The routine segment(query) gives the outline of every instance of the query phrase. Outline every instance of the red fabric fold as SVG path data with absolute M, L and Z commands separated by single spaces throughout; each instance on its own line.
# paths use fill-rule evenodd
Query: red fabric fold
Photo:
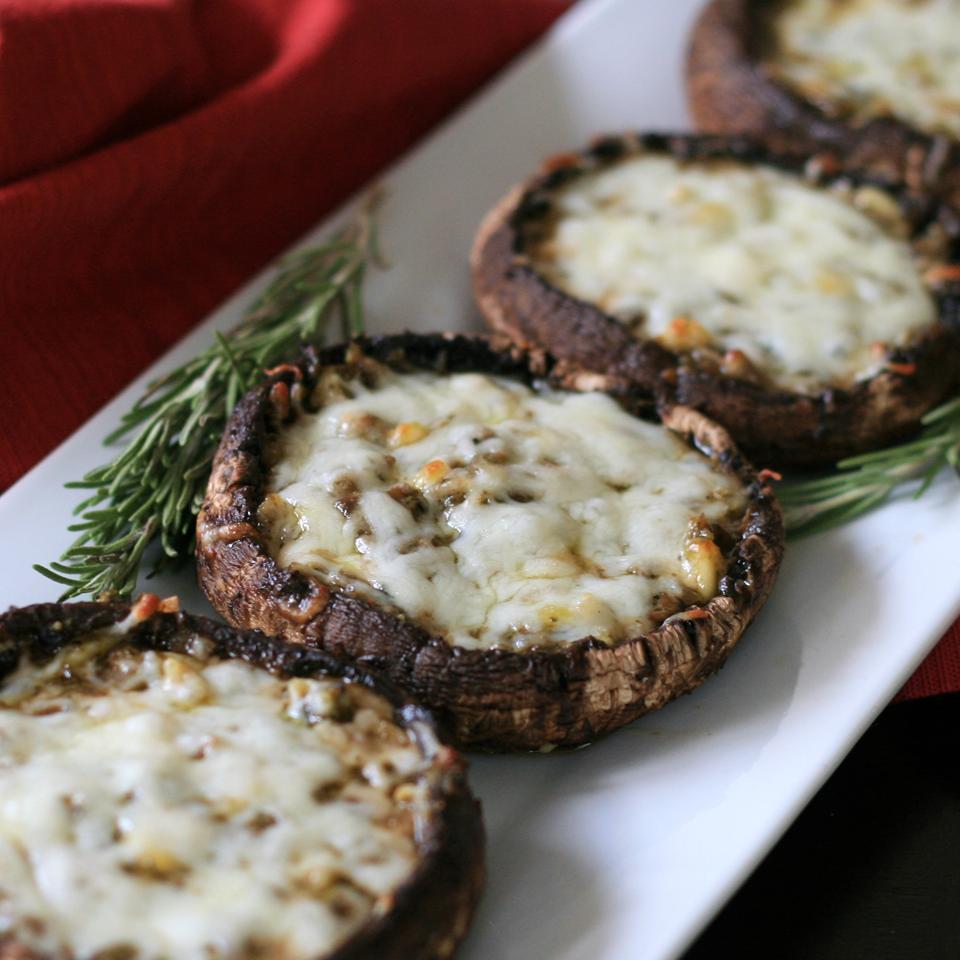
M 562 0 L 0 0 L 0 308 L 15 336 L 2 338 L 0 369 L 6 425 L 0 436 L 0 490 L 31 466 L 231 291 L 413 142 L 543 30 L 567 5 Z
M 931 653 L 921 664 L 899 693 L 896 700 L 902 701 L 960 691 L 960 619 L 952 626 Z
M 0 491 L 13 482 L 254 272 L 394 158 L 545 29 L 571 0 L 0 0 L 0 308 L 6 336 L 0 337 Z M 960 687 L 960 630 L 956 629 L 904 691 L 915 696 Z

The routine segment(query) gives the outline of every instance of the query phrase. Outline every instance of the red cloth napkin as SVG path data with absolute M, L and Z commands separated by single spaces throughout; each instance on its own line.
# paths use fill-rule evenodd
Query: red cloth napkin
M 896 697 L 896 702 L 931 696 L 960 690 L 960 619 L 958 619 L 911 677 Z
M 414 141 L 547 27 L 570 0 L 0 0 L 0 308 L 6 336 L 0 337 L 0 491 L 20 476 L 253 273 Z M 960 630 L 956 626 L 904 691 L 913 697 L 960 687 Z

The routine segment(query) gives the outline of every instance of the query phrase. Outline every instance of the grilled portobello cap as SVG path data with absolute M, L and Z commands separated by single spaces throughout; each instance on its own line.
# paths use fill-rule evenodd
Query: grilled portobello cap
M 467 928 L 483 883 L 483 835 L 478 805 L 466 786 L 464 765 L 455 752 L 440 742 L 429 714 L 380 680 L 325 653 L 178 612 L 156 612 L 156 597 L 145 596 L 134 606 L 95 603 L 47 604 L 11 610 L 0 618 L 0 767 L 4 773 L 4 805 L 0 815 L 0 959 L 55 960 L 74 956 L 135 960 L 161 956 L 365 960 L 451 957 Z
M 912 189 L 937 193 L 957 204 L 960 200 L 960 23 L 956 8 L 921 0 L 867 0 L 857 3 L 816 0 L 712 0 L 704 8 L 691 35 L 686 68 L 688 103 L 697 128 L 709 132 L 752 135 L 805 150 L 829 149 L 852 165 L 892 182 L 906 182 Z M 944 65 L 929 61 L 932 44 L 954 48 L 952 88 L 937 88 Z M 883 30 L 889 22 L 894 49 L 883 49 Z M 935 7 L 946 22 L 927 21 Z M 805 10 L 811 13 L 810 27 L 804 28 Z
M 606 386 L 605 378 L 565 369 L 546 356 L 459 335 L 402 335 L 368 339 L 324 350 L 274 374 L 239 403 L 216 457 L 196 536 L 199 581 L 213 604 L 227 619 L 354 659 L 409 691 L 449 724 L 458 745 L 495 750 L 545 749 L 586 743 L 687 692 L 717 670 L 767 597 L 779 567 L 783 540 L 781 515 L 770 488 L 737 453 L 726 432 L 690 409 L 675 407 L 664 417 L 667 425 L 703 453 L 695 453 L 673 435 L 623 414 L 646 406 L 626 389 L 613 400 L 592 392 Z M 734 517 L 723 502 L 698 508 L 717 517 L 691 533 L 696 543 L 674 545 L 685 552 L 694 587 L 681 597 L 667 588 L 625 626 L 596 597 L 608 587 L 627 608 L 641 603 L 647 579 L 602 583 L 602 574 L 577 579 L 591 561 L 551 538 L 582 506 L 560 507 L 537 494 L 538 484 L 563 483 L 585 463 L 604 460 L 604 436 L 619 438 L 624 424 L 598 427 L 597 450 L 544 456 L 530 467 L 516 451 L 537 440 L 519 439 L 526 406 L 556 402 L 556 417 L 623 417 L 630 431 L 666 445 L 691 473 L 708 477 L 710 490 L 730 489 L 738 504 Z M 368 551 L 393 549 L 388 534 L 377 547 L 376 532 L 393 524 L 414 533 L 367 576 L 373 579 L 414 550 L 410 563 L 437 562 L 433 576 L 410 581 L 427 599 L 408 608 L 346 567 L 359 562 L 352 536 Z M 480 416 L 458 418 L 449 396 L 440 405 L 453 419 L 431 423 L 398 422 L 406 393 L 415 382 L 478 404 L 520 403 L 514 420 L 488 429 Z M 329 438 L 359 428 L 366 439 L 360 448 L 322 447 L 305 475 L 290 476 L 284 446 L 301 451 L 318 422 Z M 345 518 L 346 559 L 323 560 L 298 538 L 297 528 L 320 526 L 337 512 Z M 383 482 L 371 501 L 338 468 L 367 455 Z M 329 492 L 324 510 L 305 523 L 296 484 L 312 477 Z M 479 620 L 465 619 L 478 601 L 474 579 L 487 576 L 498 598 Z M 544 596 L 509 616 L 514 569 L 522 604 L 528 578 Z M 623 514 L 608 535 L 608 553 L 617 553 L 621 528 L 649 517 L 639 510 Z M 530 468 L 524 489 L 497 492 L 499 469 L 511 484 L 514 453 L 521 472 Z M 430 436 L 445 444 L 445 422 L 466 453 L 439 458 Z M 473 574 L 470 566 L 502 551 L 512 565 Z M 700 560 L 716 561 L 703 570 L 720 578 L 701 596 L 696 573 Z M 605 479 L 600 496 L 619 497 Z M 397 592 L 409 593 L 407 581 L 397 574 Z M 658 509 L 666 515 L 671 500 L 661 496 Z M 277 526 L 291 537 L 278 547 Z M 588 538 L 597 525 L 576 528 Z M 460 544 L 450 524 L 462 525 Z
M 476 300 L 488 324 L 517 343 L 545 348 L 558 357 L 658 397 L 663 404 L 691 406 L 724 426 L 749 457 L 765 465 L 820 465 L 891 442 L 917 429 L 921 416 L 957 388 L 960 357 L 960 218 L 935 196 L 881 184 L 844 166 L 829 152 L 807 157 L 766 148 L 744 137 L 631 134 L 601 138 L 585 151 L 551 158 L 539 173 L 513 189 L 486 217 L 475 240 L 471 261 Z

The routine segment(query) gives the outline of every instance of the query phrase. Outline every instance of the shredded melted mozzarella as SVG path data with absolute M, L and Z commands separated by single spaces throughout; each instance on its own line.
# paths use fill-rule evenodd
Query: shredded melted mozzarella
M 625 320 L 640 336 L 660 339 L 668 348 L 681 350 L 739 351 L 760 376 L 778 386 L 801 392 L 815 392 L 827 386 L 844 386 L 877 373 L 885 359 L 884 345 L 901 346 L 936 320 L 936 309 L 911 258 L 909 246 L 843 196 L 810 186 L 797 177 L 773 169 L 726 162 L 684 163 L 660 154 L 642 154 L 573 180 L 555 194 L 556 217 L 535 241 L 532 256 L 536 269 L 562 290 Z M 865 188 L 851 198 L 884 217 L 900 217 L 891 200 L 873 188 Z
M 61 672 L 68 677 L 30 690 L 16 676 L 0 688 L 0 946 L 7 939 L 57 960 L 106 956 L 116 960 L 250 958 L 293 960 L 324 955 L 388 905 L 390 893 L 411 874 L 416 862 L 413 822 L 424 799 L 417 779 L 428 763 L 408 735 L 391 721 L 389 705 L 373 694 L 329 678 L 281 680 L 239 661 L 202 661 L 176 654 L 135 651 L 125 645 L 102 657 L 103 638 L 85 666 L 72 647 Z
M 802 95 L 829 108 L 862 119 L 892 115 L 925 132 L 960 138 L 960 0 L 791 0 L 777 9 L 772 21 L 773 52 L 770 59 L 783 78 L 797 88 Z
M 452 644 L 470 648 L 525 648 L 535 644 L 565 643 L 591 635 L 610 643 L 646 632 L 684 604 L 715 596 L 722 563 L 711 525 L 737 525 L 746 503 L 742 487 L 664 428 L 628 416 L 608 395 L 533 390 L 512 380 L 473 373 L 442 376 L 426 372 L 399 374 L 383 369 L 373 389 L 352 378 L 341 386 L 344 397 L 300 418 L 281 433 L 261 517 L 280 565 L 309 570 L 327 581 L 390 605 Z

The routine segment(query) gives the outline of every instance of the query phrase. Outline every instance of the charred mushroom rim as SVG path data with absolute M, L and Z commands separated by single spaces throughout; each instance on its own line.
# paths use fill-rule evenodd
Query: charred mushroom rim
M 840 164 L 833 155 L 800 156 L 771 150 L 743 137 L 629 134 L 601 137 L 586 151 L 549 158 L 541 172 L 512 190 L 485 218 L 475 241 L 471 260 L 476 301 L 489 325 L 521 345 L 532 345 L 657 397 L 662 404 L 691 406 L 724 426 L 750 458 L 766 466 L 822 464 L 887 444 L 917 429 L 921 416 L 951 393 L 960 377 L 960 217 L 932 195 L 883 185 Z
M 936 192 L 960 202 L 960 101 L 957 96 L 960 67 L 960 16 L 954 6 L 934 0 L 786 0 L 712 0 L 702 11 L 692 35 L 686 69 L 689 106 L 697 128 L 707 132 L 752 135 L 812 151 L 828 148 L 852 166 L 867 169 L 890 182 L 905 181 L 913 190 Z M 951 89 L 937 89 L 947 72 L 938 57 L 950 58 Z
M 565 368 L 546 356 L 463 336 L 406 334 L 357 341 L 324 351 L 277 372 L 240 402 L 219 449 L 198 526 L 197 549 L 199 580 L 215 608 L 233 623 L 248 625 L 348 657 L 389 677 L 448 722 L 458 745 L 491 750 L 531 750 L 584 744 L 691 690 L 717 670 L 764 602 L 775 579 L 782 553 L 782 517 L 769 485 L 743 460 L 724 431 L 694 411 L 676 406 L 663 419 L 672 432 L 631 415 L 645 405 L 628 391 L 604 395 L 605 378 Z M 703 516 L 686 518 L 688 573 L 705 561 L 706 588 L 679 598 L 667 591 L 639 616 L 648 629 L 617 633 L 623 623 L 602 612 L 603 575 L 563 580 L 555 565 L 585 564 L 579 539 L 596 538 L 603 518 L 588 524 L 590 506 L 538 502 L 537 483 L 563 483 L 607 456 L 605 445 L 619 445 L 624 425 L 599 426 L 594 452 L 573 447 L 520 464 L 532 493 L 492 494 L 481 487 L 497 470 L 510 471 L 511 450 L 539 450 L 526 404 L 551 407 L 555 421 L 574 417 L 573 431 L 590 432 L 576 416 L 622 417 L 632 433 L 650 434 L 671 449 L 678 477 L 699 471 L 709 477 L 708 489 L 728 489 L 738 505 L 734 513 L 718 494 L 701 509 L 722 520 L 710 524 Z M 356 486 L 344 490 L 338 469 L 354 457 L 333 446 L 314 459 L 311 470 L 330 490 L 329 516 L 342 512 L 350 552 L 355 534 L 371 550 L 374 507 L 401 529 L 434 516 L 447 536 L 425 534 L 395 550 L 392 561 L 422 546 L 441 574 L 453 573 L 449 588 L 417 579 L 429 599 L 415 615 L 336 566 L 320 571 L 304 562 L 282 565 L 276 558 L 276 494 L 268 494 L 285 436 L 323 413 L 330 437 L 365 423 L 379 434 L 360 451 L 384 476 L 377 498 L 359 501 Z M 381 379 L 399 389 L 411 377 L 427 378 L 482 405 L 486 394 L 520 405 L 513 421 L 489 429 L 451 416 L 431 424 L 388 423 L 364 413 L 364 403 L 377 398 Z M 432 601 L 453 610 L 454 619 L 474 602 L 468 571 L 489 554 L 519 557 L 500 579 L 501 594 L 471 633 L 462 637 L 432 615 Z M 510 605 L 526 588 L 510 579 L 515 569 L 568 606 L 565 611 L 520 611 L 543 626 L 524 635 L 508 629 L 485 645 L 475 638 L 514 610 Z M 601 549 L 626 566 L 623 529 L 679 508 L 661 494 L 656 509 L 615 514 Z M 631 568 L 621 597 L 630 606 L 655 581 L 654 574 Z M 390 476 L 406 442 L 410 458 L 431 457 L 408 484 Z M 439 461 L 424 435 L 433 428 L 438 438 L 453 430 L 463 452 Z M 610 498 L 633 482 L 628 475 L 621 483 L 596 478 Z M 462 523 L 458 505 L 496 519 Z M 602 627 L 578 634 L 580 616 L 599 618 Z M 643 475 L 644 463 L 621 458 L 622 471 Z M 553 527 L 537 525 L 544 514 L 564 529 L 556 546 Z M 337 397 L 359 395 L 342 417 Z M 662 549 L 655 535 L 641 538 L 648 549 Z M 573 616 L 576 626 L 562 635 L 563 616 Z M 479 575 L 483 586 L 495 576 L 485 566 Z M 389 393 L 390 402 L 402 406 L 402 395 Z M 580 525 L 567 534 L 577 510 Z M 421 396 L 430 384 L 412 384 Z
M 483 836 L 479 808 L 466 786 L 464 765 L 454 750 L 440 743 L 429 713 L 363 671 L 319 651 L 177 612 L 157 612 L 157 598 L 147 595 L 134 606 L 95 603 L 47 604 L 15 609 L 0 617 L 0 762 L 5 784 L 0 850 L 6 850 L 0 885 L 0 959 L 50 960 L 81 955 L 141 960 L 159 956 L 357 960 L 438 960 L 452 956 L 469 923 L 483 883 Z

